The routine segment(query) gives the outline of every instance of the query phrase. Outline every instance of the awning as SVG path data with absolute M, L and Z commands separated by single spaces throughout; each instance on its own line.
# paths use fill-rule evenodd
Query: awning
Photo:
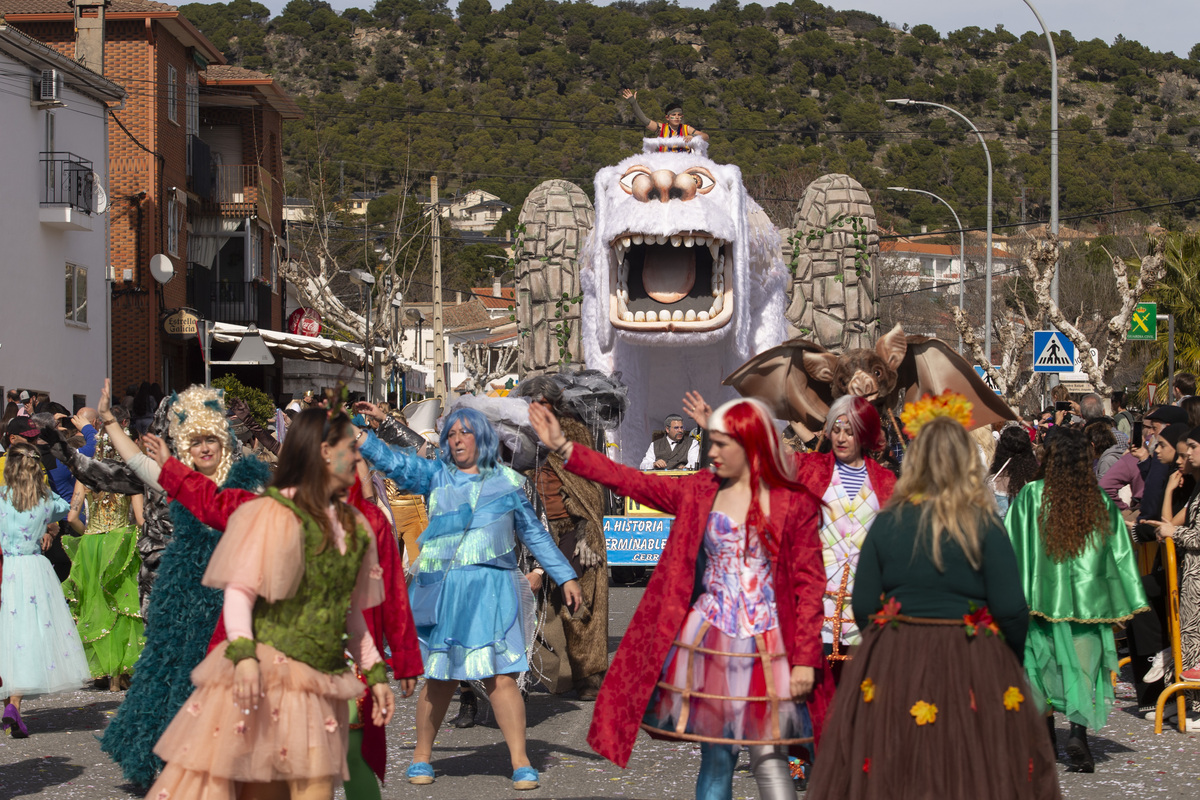
M 277 355 L 293 359 L 338 364 L 361 370 L 365 363 L 363 347 L 355 344 L 318 337 L 312 337 L 269 330 L 260 328 L 258 331 L 266 345 Z M 213 337 L 216 342 L 237 344 L 248 329 L 244 326 L 215 322 L 213 326 Z M 403 370 L 430 375 L 429 369 L 407 359 L 395 357 L 396 361 Z M 383 348 L 376 348 L 377 358 L 384 353 Z

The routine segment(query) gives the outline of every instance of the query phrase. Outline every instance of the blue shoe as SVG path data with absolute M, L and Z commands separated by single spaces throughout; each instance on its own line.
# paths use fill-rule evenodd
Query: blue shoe
M 419 785 L 427 785 L 434 782 L 434 771 L 430 763 L 424 762 L 412 762 L 406 772 L 406 776 L 410 784 Z
M 512 776 L 513 790 L 531 790 L 539 787 L 539 775 L 538 771 L 530 766 L 525 766 L 515 770 Z

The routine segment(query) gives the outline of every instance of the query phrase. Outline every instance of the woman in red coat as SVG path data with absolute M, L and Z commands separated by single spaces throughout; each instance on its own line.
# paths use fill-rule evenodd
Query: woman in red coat
M 860 549 L 877 514 L 891 497 L 896 481 L 895 475 L 870 457 L 870 453 L 882 450 L 885 442 L 878 413 L 869 401 L 859 396 L 845 395 L 831 404 L 823 434 L 831 444 L 831 452 L 798 455 L 798 480 L 820 494 L 823 502 L 819 532 L 826 578 L 822 637 L 835 677 L 840 677 L 840 665 L 849 657 L 848 648 L 858 645 L 862 639 L 849 606 Z
M 534 403 L 529 419 L 543 441 L 566 459 L 566 469 L 675 516 L 664 551 L 599 693 L 588 740 L 596 751 L 624 768 L 640 726 L 654 737 L 698 741 L 703 755 L 696 797 L 711 800 L 730 797 L 738 747 L 750 746 L 752 766 L 763 798 L 795 797 L 783 747 L 812 743 L 819 734 L 832 684 L 825 673 L 820 636 L 824 575 L 817 533 L 819 498 L 794 479 L 794 462 L 784 456 L 767 408 L 755 400 L 735 400 L 719 408 L 709 419 L 711 468 L 686 477 L 657 476 L 632 470 L 564 437 L 554 417 Z

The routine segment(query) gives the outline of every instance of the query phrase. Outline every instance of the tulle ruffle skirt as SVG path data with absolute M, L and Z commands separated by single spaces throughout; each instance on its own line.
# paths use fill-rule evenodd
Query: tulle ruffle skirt
M 86 657 L 59 580 L 47 558 L 39 554 L 29 555 L 4 555 L 3 580 L 0 586 L 0 676 L 3 680 L 3 693 L 27 697 L 79 689 L 91 678 Z
M 714 743 L 739 744 L 808 744 L 814 735 L 806 704 L 793 702 L 790 695 L 790 666 L 778 627 L 752 637 L 731 637 L 707 621 L 702 612 L 694 608 L 688 614 L 679 635 L 669 652 L 660 679 L 649 701 L 641 726 L 653 736 Z
M 130 673 L 145 645 L 144 626 L 140 611 L 137 577 L 141 562 L 136 549 L 137 530 L 126 525 L 105 533 L 63 538 L 64 548 L 72 562 L 71 573 L 62 587 L 74 615 L 92 676 L 96 678 Z
M 248 716 L 233 700 L 234 663 L 224 656 L 227 642 L 213 650 L 191 674 L 195 689 L 159 740 L 154 752 L 168 764 L 146 797 L 156 800 L 236 800 L 237 784 L 312 778 L 330 778 L 336 784 L 348 777 L 346 762 L 349 708 L 347 701 L 362 695 L 362 684 L 350 669 L 330 676 L 259 642 L 257 651 L 264 696 Z

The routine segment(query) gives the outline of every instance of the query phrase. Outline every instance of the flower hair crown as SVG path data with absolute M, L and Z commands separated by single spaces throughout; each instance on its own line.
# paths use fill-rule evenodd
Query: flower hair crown
M 948 389 L 938 396 L 925 394 L 919 400 L 906 404 L 900 416 L 903 424 L 905 434 L 914 439 L 923 426 L 937 417 L 951 417 L 968 430 L 972 427 L 973 421 L 972 414 L 973 404 L 963 395 Z

